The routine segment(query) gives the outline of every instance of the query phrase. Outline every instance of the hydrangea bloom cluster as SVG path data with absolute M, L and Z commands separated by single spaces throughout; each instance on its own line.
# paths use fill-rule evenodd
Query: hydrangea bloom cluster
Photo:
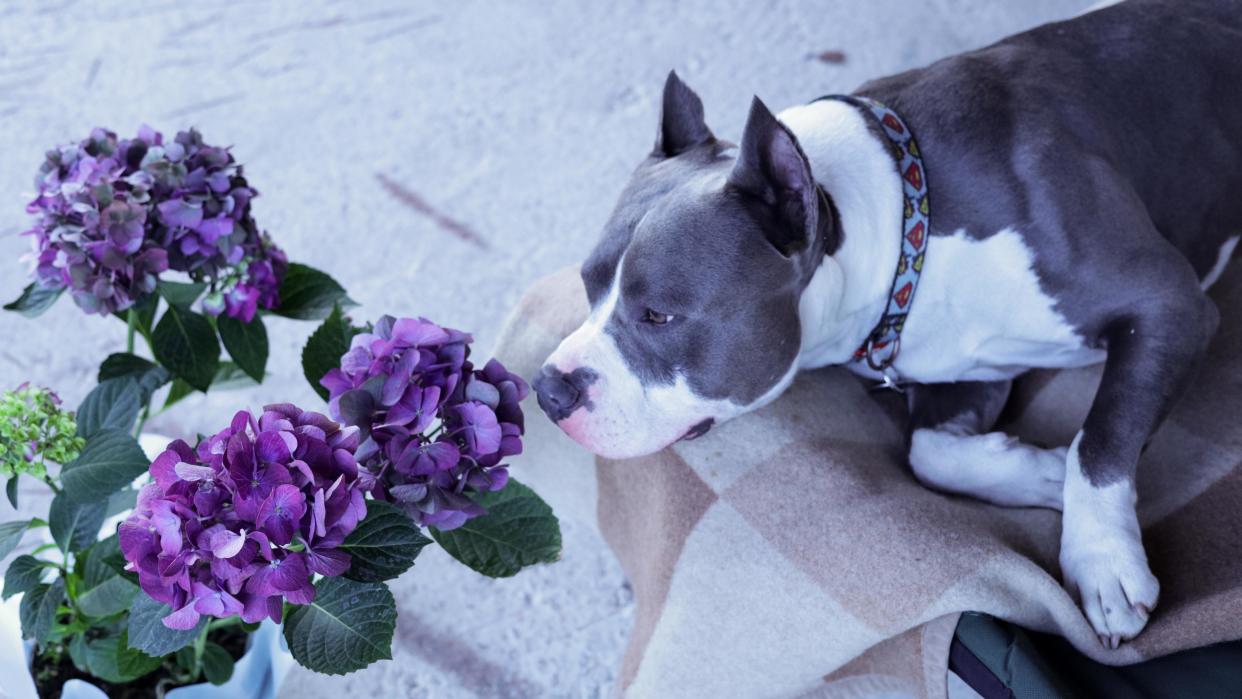
M 76 303 L 87 312 L 105 314 L 126 309 L 155 290 L 160 274 L 170 269 L 188 273 L 193 279 L 212 283 L 203 309 L 250 321 L 258 307 L 271 308 L 277 304 L 277 292 L 287 264 L 284 254 L 257 228 L 250 214 L 250 202 L 258 193 L 246 183 L 242 170 L 227 149 L 206 145 L 196 130 L 178 133 L 172 142 L 145 125 L 133 140 L 119 140 L 114 132 L 96 128 L 86 140 L 49 151 L 35 181 L 38 194 L 26 209 L 39 218 L 28 234 L 34 239 L 35 280 L 43 287 L 69 289 Z
M 0 394 L 0 477 L 10 478 L 23 472 L 42 479 L 46 474 L 45 461 L 64 465 L 76 458 L 86 442 L 76 434 L 76 423 L 72 413 L 60 409 L 61 401 L 55 393 L 47 389 L 31 387 L 23 383 L 18 389 Z
M 249 623 L 269 618 L 279 622 L 284 601 L 306 605 L 315 599 L 310 575 L 338 576 L 349 570 L 350 554 L 337 548 L 367 513 L 355 450 L 359 443 L 359 429 L 340 426 L 322 414 L 305 412 L 290 404 L 267 405 L 257 421 L 249 411 L 237 412 L 229 427 L 193 447 L 177 439 L 149 467 L 154 480 L 141 491 L 134 511 L 118 530 L 120 548 L 146 593 L 174 609 L 162 622 L 171 629 L 192 629 L 203 614 L 221 618 L 237 615 Z
M 524 419 L 519 403 L 530 390 L 525 382 L 493 359 L 477 370 L 468 359 L 470 335 L 425 320 L 384 316 L 369 333 L 356 334 L 339 367 L 328 372 L 320 382 L 330 393 L 329 412 L 337 420 L 360 427 L 364 437 L 356 456 L 370 472 L 373 496 L 399 504 L 417 522 L 447 531 L 486 511 L 466 495 L 471 491 L 499 491 L 509 482 L 504 458 L 521 453 Z

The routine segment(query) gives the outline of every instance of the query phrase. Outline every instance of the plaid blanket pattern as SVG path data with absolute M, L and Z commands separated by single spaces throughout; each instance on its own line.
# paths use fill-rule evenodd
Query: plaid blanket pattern
M 803 373 L 783 397 L 760 411 L 717 427 L 707 436 L 634 461 L 594 460 L 594 484 L 581 476 L 592 458 L 558 432 L 530 401 L 532 441 L 540 451 L 526 463 L 555 461 L 573 487 L 597 491 L 599 527 L 632 583 L 636 601 L 635 623 L 621 667 L 618 693 L 635 697 L 945 697 L 948 647 L 960 612 L 983 611 L 1033 629 L 1062 634 L 1085 654 L 1108 664 L 1126 664 L 1192 647 L 1242 637 L 1242 316 L 1242 269 L 1235 269 L 1213 287 L 1223 320 L 1201 376 L 1146 450 L 1139 472 L 1139 514 L 1153 570 L 1163 583 L 1160 602 L 1145 633 L 1117 650 L 1105 650 L 1058 580 L 1059 512 L 1035 509 L 1005 509 L 928 490 L 916 482 L 905 462 L 903 400 L 893 393 L 870 393 L 865 382 L 837 368 Z M 508 366 L 531 377 L 558 342 L 584 319 L 588 307 L 575 269 L 566 269 L 537 282 L 513 311 L 496 352 Z M 1083 420 L 1099 379 L 1099 369 L 1032 373 L 1019 383 L 1005 417 L 1005 429 L 1036 444 L 1067 444 Z

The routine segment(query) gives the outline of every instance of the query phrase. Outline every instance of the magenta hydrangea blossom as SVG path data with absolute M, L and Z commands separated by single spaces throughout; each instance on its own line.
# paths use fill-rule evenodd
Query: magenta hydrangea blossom
M 247 623 L 269 618 L 279 622 L 284 601 L 306 605 L 315 599 L 311 575 L 339 576 L 348 570 L 352 559 L 338 547 L 366 515 L 365 492 L 355 453 L 360 441 L 358 428 L 342 427 L 322 414 L 305 412 L 290 404 L 267 405 L 258 420 L 248 411 L 237 412 L 229 427 L 192 448 L 182 440 L 174 441 L 149 467 L 154 480 L 141 491 L 134 511 L 118 528 L 119 546 L 145 593 L 174 609 L 162 622 L 171 629 L 192 629 L 203 615 L 218 617 L 240 616 Z
M 339 368 L 329 371 L 320 382 L 330 392 L 329 412 L 335 419 L 362 429 L 363 440 L 357 452 L 358 461 L 368 470 L 373 496 L 396 503 L 421 524 L 449 531 L 486 512 L 467 495 L 479 491 L 499 491 L 508 483 L 508 471 L 503 459 L 521 453 L 524 418 L 519 402 L 530 392 L 526 382 L 493 359 L 479 370 L 468 360 L 471 335 L 420 319 L 382 317 L 370 332 L 356 335 Z
M 258 308 L 274 308 L 287 263 L 285 256 L 256 226 L 250 213 L 250 201 L 257 195 L 227 149 L 206 145 L 196 130 L 181 132 L 168 144 L 160 133 L 144 126 L 133 140 L 118 139 L 114 132 L 96 128 L 86 140 L 48 152 L 35 182 L 38 194 L 26 209 L 39 218 L 26 234 L 33 238 L 34 279 L 43 287 L 69 289 L 76 303 L 87 312 L 105 314 L 126 309 L 154 291 L 160 275 L 170 269 L 188 273 L 191 278 L 212 284 L 203 309 L 216 315 L 222 312 L 249 322 Z

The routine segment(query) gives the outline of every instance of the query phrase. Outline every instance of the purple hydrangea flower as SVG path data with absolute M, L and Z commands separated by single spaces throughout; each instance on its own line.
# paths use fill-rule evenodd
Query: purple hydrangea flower
M 520 403 L 530 390 L 525 382 L 494 359 L 478 370 L 468 359 L 470 335 L 425 320 L 384 316 L 370 332 L 356 335 L 339 368 L 329 371 L 320 382 L 330 392 L 329 413 L 337 420 L 361 428 L 363 439 L 357 453 L 358 461 L 367 469 L 373 496 L 397 503 L 420 524 L 448 531 L 486 512 L 467 495 L 472 492 L 501 490 L 508 483 L 508 471 L 503 459 L 521 453 L 524 421 Z
M 141 491 L 134 512 L 118 528 L 121 550 L 147 595 L 174 608 L 163 621 L 168 628 L 191 629 L 202 615 L 225 617 L 238 615 L 250 623 L 269 617 L 279 622 L 284 601 L 304 605 L 314 600 L 311 574 L 340 575 L 350 567 L 350 555 L 337 548 L 366 514 L 364 484 L 354 455 L 360 441 L 358 428 L 341 426 L 320 414 L 302 411 L 291 404 L 267 405 L 258 420 L 247 410 L 237 413 L 229 427 L 192 448 L 182 440 L 174 441 L 149 467 L 154 480 Z
M 26 234 L 33 238 L 34 279 L 45 288 L 68 288 L 76 303 L 87 312 L 105 314 L 126 309 L 155 290 L 160 275 L 170 269 L 188 273 L 192 279 L 210 282 L 212 290 L 204 301 L 204 309 L 215 314 L 223 312 L 248 322 L 259 308 L 273 308 L 287 265 L 286 257 L 254 223 L 249 202 L 257 195 L 227 149 L 206 145 L 196 130 L 181 132 L 168 144 L 160 133 L 144 126 L 133 140 L 119 140 L 114 132 L 96 128 L 86 140 L 48 152 L 35 182 L 38 194 L 26 209 L 39 219 Z

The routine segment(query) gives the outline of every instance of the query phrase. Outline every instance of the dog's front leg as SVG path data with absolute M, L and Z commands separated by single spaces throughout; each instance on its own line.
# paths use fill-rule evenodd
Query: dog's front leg
M 1195 288 L 1194 293 L 1169 294 L 1129 316 L 1115 321 L 1105 335 L 1108 353 L 1101 385 L 1087 419 L 1067 453 L 1060 562 L 1067 589 L 1078 597 L 1087 618 L 1105 646 L 1113 648 L 1137 635 L 1144 627 L 1159 595 L 1159 584 L 1149 569 L 1136 514 L 1135 469 L 1144 445 L 1183 390 L 1215 330 L 1218 315 L 1215 306 Z

